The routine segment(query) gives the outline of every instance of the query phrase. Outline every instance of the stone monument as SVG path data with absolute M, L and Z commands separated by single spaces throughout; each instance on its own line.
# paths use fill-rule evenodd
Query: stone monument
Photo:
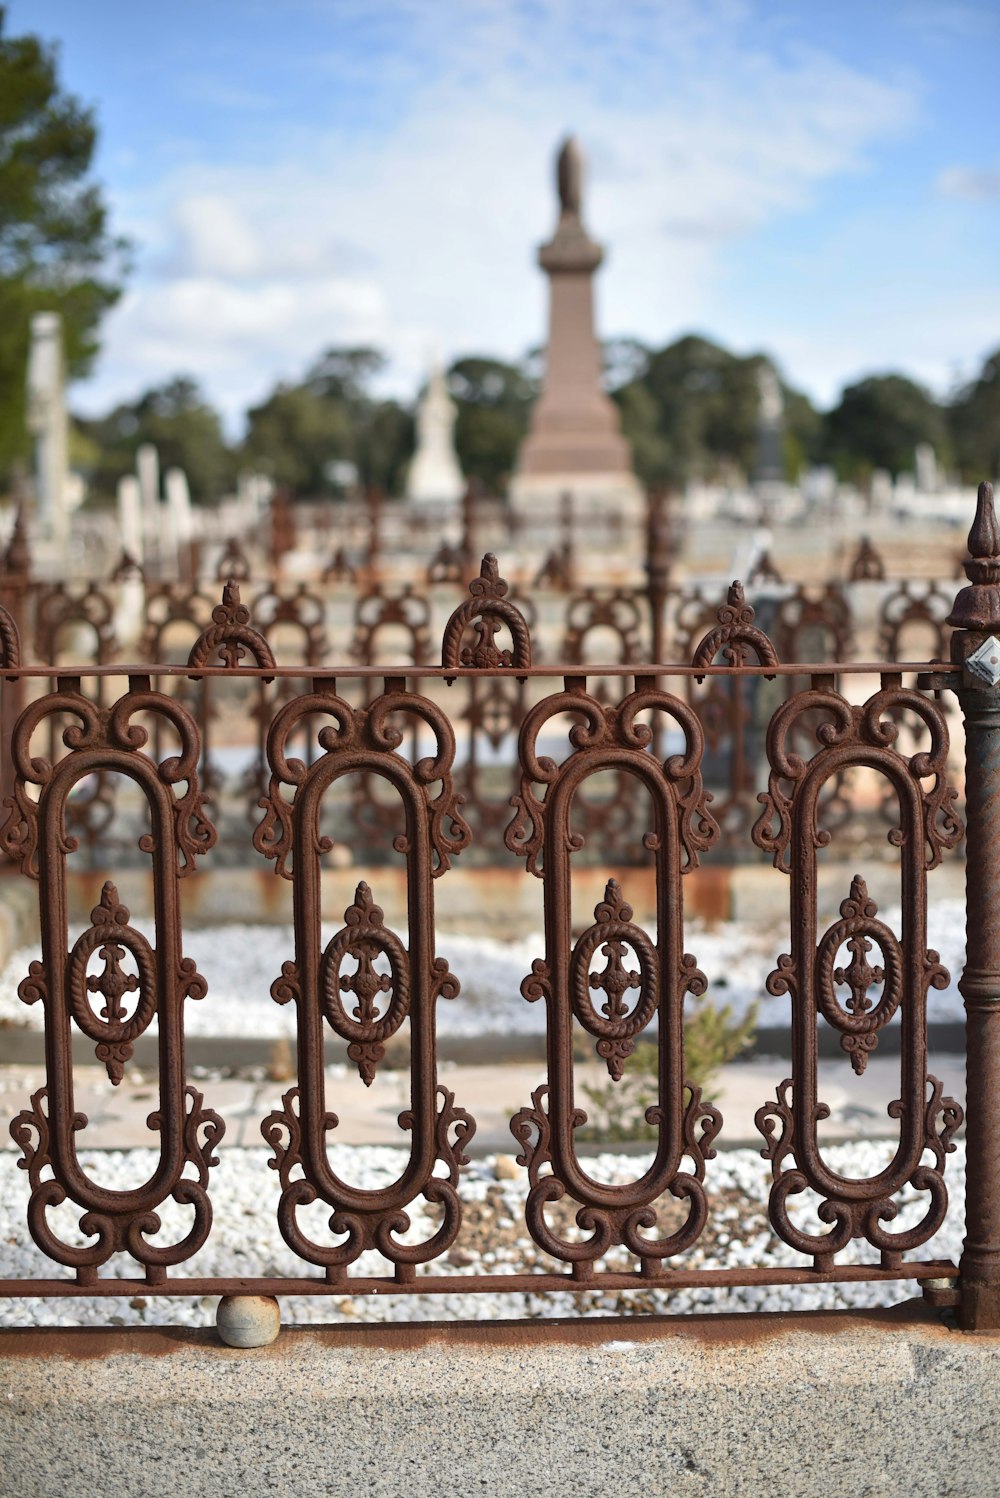
M 784 477 L 782 446 L 784 431 L 784 402 L 780 382 L 772 364 L 765 362 L 760 364 L 756 372 L 756 381 L 758 393 L 758 413 L 756 451 L 753 475 L 754 485 L 783 483 Z
M 416 416 L 417 446 L 408 471 L 406 486 L 406 499 L 413 504 L 455 504 L 462 496 L 465 486 L 455 451 L 453 433 L 457 412 L 447 389 L 443 371 L 436 363 L 431 369 L 425 391 L 418 405 Z
M 69 538 L 69 515 L 73 504 L 68 463 L 68 434 L 62 342 L 62 322 L 59 313 L 43 312 L 32 315 L 30 327 L 30 347 L 27 370 L 27 425 L 35 443 L 34 485 L 39 525 L 43 537 L 54 543 L 59 556 L 64 560 Z
M 620 432 L 617 408 L 601 387 L 601 355 L 594 328 L 592 277 L 603 260 L 604 250 L 588 236 L 582 220 L 583 157 L 577 142 L 570 136 L 558 153 L 557 182 L 560 210 L 556 233 L 538 252 L 539 263 L 549 279 L 549 329 L 543 390 L 533 409 L 529 431 L 520 451 L 510 493 L 513 509 L 526 515 L 570 492 L 584 509 L 599 505 L 638 516 L 644 513 L 643 493 L 632 471 L 630 448 Z

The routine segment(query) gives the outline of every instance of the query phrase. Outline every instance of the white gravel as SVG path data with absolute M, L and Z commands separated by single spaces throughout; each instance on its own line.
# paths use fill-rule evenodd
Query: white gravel
M 207 980 L 210 992 L 204 1000 L 187 1004 L 186 1028 L 189 1035 L 270 1037 L 295 1033 L 294 1007 L 277 1005 L 269 997 L 270 984 L 294 949 L 291 927 L 233 925 L 186 931 L 185 950 Z M 520 983 L 544 948 L 544 938 L 540 932 L 510 943 L 483 936 L 439 935 L 438 949 L 462 984 L 459 998 L 437 1005 L 437 1029 L 442 1036 L 543 1033 L 546 1011 L 541 1003 L 528 1003 L 520 996 Z M 729 921 L 706 927 L 693 919 L 685 924 L 685 944 L 709 980 L 709 994 L 741 1014 L 755 999 L 760 1001 L 759 1024 L 779 1026 L 788 1023 L 788 999 L 768 996 L 763 985 L 780 951 L 787 949 L 787 936 L 778 926 L 760 929 Z M 956 985 L 964 960 L 964 902 L 936 901 L 929 909 L 929 945 L 938 951 L 952 978 L 948 989 L 929 993 L 928 1010 L 930 1021 L 961 1020 L 965 1014 Z M 17 998 L 17 987 L 39 949 L 27 946 L 15 952 L 0 976 L 0 1022 L 42 1029 L 42 1005 L 26 1006 Z M 899 909 L 886 911 L 884 918 L 891 929 L 899 931 Z M 324 927 L 325 942 L 338 928 Z
M 284 1323 L 372 1320 L 483 1319 L 691 1311 L 816 1309 L 891 1303 L 916 1293 L 916 1286 L 892 1282 L 714 1291 L 706 1290 L 516 1294 L 500 1292 L 399 1297 L 287 1297 L 281 1302 Z M 264 1149 L 225 1150 L 210 1183 L 216 1221 L 207 1245 L 177 1272 L 204 1276 L 293 1275 L 317 1272 L 296 1259 L 280 1238 L 276 1221 L 277 1182 Z M 706 1237 L 677 1263 L 700 1267 L 802 1265 L 807 1262 L 776 1239 L 764 1217 L 769 1167 L 754 1150 L 722 1153 L 709 1164 L 707 1185 L 715 1204 Z M 120 1324 L 210 1325 L 216 1299 L 189 1300 L 140 1296 L 134 1298 L 0 1300 L 0 1324 L 11 1326 Z M 27 1278 L 67 1273 L 49 1264 L 30 1240 L 24 1219 L 28 1184 L 13 1155 L 0 1155 L 0 1277 Z M 397 1178 L 406 1156 L 390 1148 L 332 1145 L 329 1152 L 334 1171 L 356 1186 L 371 1189 Z M 497 1182 L 495 1156 L 474 1161 L 463 1174 L 461 1196 L 468 1203 L 485 1201 L 488 1191 L 520 1225 L 526 1191 L 525 1172 Z M 146 1180 L 157 1159 L 154 1151 L 100 1152 L 82 1150 L 83 1170 L 106 1186 L 120 1189 Z M 538 1254 L 523 1229 L 464 1255 L 464 1269 L 506 1273 L 538 1266 Z M 951 1204 L 947 1224 L 918 1256 L 958 1259 L 961 1249 L 965 1169 L 964 1145 L 947 1159 Z M 853 1177 L 868 1177 L 884 1164 L 884 1152 L 865 1142 L 827 1149 L 824 1156 L 835 1170 Z M 635 1179 L 645 1169 L 649 1159 L 602 1154 L 586 1166 L 596 1179 L 608 1181 Z M 893 1231 L 920 1220 L 926 1199 L 906 1191 Z M 162 1210 L 164 1240 L 184 1232 L 187 1212 L 168 1202 Z M 378 1254 L 366 1254 L 353 1269 L 356 1273 L 385 1273 L 386 1265 Z M 117 1255 L 108 1273 L 134 1277 L 137 1268 L 129 1256 Z M 811 1203 L 802 1199 L 800 1222 L 814 1231 L 823 1230 Z M 412 1211 L 414 1235 L 425 1236 L 432 1230 L 418 1206 Z M 845 1260 L 875 1257 L 864 1245 L 845 1253 Z M 732 1193 L 748 1198 L 742 1206 Z

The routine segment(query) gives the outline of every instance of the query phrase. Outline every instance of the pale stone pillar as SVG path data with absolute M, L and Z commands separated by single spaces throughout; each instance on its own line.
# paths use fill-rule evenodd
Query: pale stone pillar
M 68 423 L 66 410 L 61 317 L 57 312 L 43 312 L 32 315 L 31 340 L 27 372 L 27 425 L 35 441 L 35 495 L 40 526 L 43 536 L 54 543 L 59 562 L 65 565 L 68 551 L 70 502 L 68 456 Z

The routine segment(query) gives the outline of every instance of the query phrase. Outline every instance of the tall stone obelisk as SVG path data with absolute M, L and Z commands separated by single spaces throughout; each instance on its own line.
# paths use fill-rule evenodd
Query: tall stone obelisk
M 560 211 L 555 236 L 539 250 L 538 259 L 550 282 L 549 328 L 543 389 L 533 411 L 529 431 L 520 451 L 510 494 L 513 507 L 528 514 L 540 503 L 571 491 L 575 497 L 638 513 L 643 503 L 641 489 L 632 471 L 630 448 L 620 432 L 617 408 L 601 387 L 601 357 L 594 327 L 593 275 L 604 259 L 604 250 L 588 236 L 582 220 L 583 158 L 577 141 L 572 136 L 563 143 L 557 160 L 557 183 Z

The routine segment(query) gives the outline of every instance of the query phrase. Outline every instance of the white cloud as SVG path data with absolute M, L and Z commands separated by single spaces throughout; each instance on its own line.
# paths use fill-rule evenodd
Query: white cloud
M 936 191 L 945 197 L 967 201 L 987 201 L 1000 199 L 1000 169 L 980 169 L 958 166 L 943 170 L 938 176 L 935 183 Z
M 520 5 L 479 0 L 429 6 L 401 1 L 387 9 L 398 23 L 398 45 L 369 65 L 371 85 L 394 97 L 393 125 L 376 133 L 321 123 L 293 139 L 275 134 L 271 159 L 217 168 L 185 168 L 152 185 L 143 200 L 123 205 L 143 252 L 137 283 L 110 320 L 98 378 L 78 391 L 78 405 L 92 410 L 183 370 L 199 376 L 231 422 L 279 376 L 295 376 L 325 345 L 362 340 L 379 344 L 393 358 L 390 385 L 409 397 L 419 382 L 428 353 L 488 350 L 512 356 L 544 340 L 544 287 L 533 262 L 535 246 L 554 228 L 552 152 L 568 126 L 578 131 L 592 164 L 585 205 L 591 231 L 612 249 L 598 292 L 602 332 L 632 332 L 653 342 L 708 319 L 725 247 L 777 215 L 806 207 L 815 188 L 839 174 L 864 169 L 868 150 L 907 123 L 915 104 L 910 94 L 813 50 L 762 51 L 743 5 L 724 0 L 637 3 L 612 9 L 586 0 Z M 357 55 L 316 57 L 335 88 L 366 77 Z

